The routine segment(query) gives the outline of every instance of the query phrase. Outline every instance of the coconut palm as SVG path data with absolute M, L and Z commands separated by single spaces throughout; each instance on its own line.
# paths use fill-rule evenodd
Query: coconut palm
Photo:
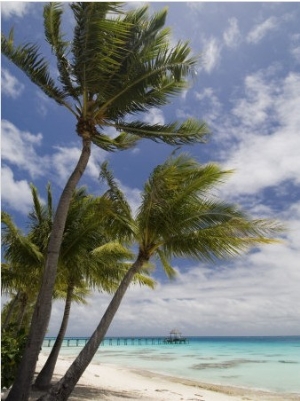
M 50 184 L 47 184 L 47 202 L 45 205 L 40 202 L 39 195 L 35 187 L 31 184 L 31 190 L 33 203 L 33 207 L 28 217 L 29 233 L 25 234 L 19 229 L 15 225 L 11 217 L 8 213 L 2 212 L 2 239 L 3 253 L 6 263 L 2 263 L 2 291 L 9 292 L 12 299 L 7 306 L 7 314 L 2 328 L 7 324 L 14 310 L 18 310 L 17 315 L 24 317 L 25 315 L 28 325 L 32 316 L 32 309 L 35 304 L 40 285 L 42 270 L 46 253 L 48 240 L 52 225 L 53 215 L 52 196 Z M 19 321 L 16 326 L 20 326 L 21 322 Z
M 2 225 L 2 235 L 1 239 L 3 252 L 3 256 L 6 262 L 1 264 L 1 291 L 11 298 L 2 311 L 2 331 L 6 328 L 9 323 L 15 323 L 15 327 L 19 330 L 22 326 L 26 326 L 26 331 L 28 331 L 28 327 L 31 317 L 32 308 L 35 302 L 40 283 L 41 271 L 41 266 L 43 259 L 43 254 L 37 245 L 29 236 L 24 234 L 17 227 L 8 213 L 2 211 L 1 215 Z
M 132 252 L 118 242 L 112 242 L 118 237 L 124 240 L 129 235 L 121 228 L 125 223 L 120 223 L 118 219 L 114 221 L 113 215 L 118 216 L 119 210 L 118 201 L 111 202 L 109 217 L 103 213 L 104 208 L 108 213 L 108 208 L 103 206 L 110 204 L 108 195 L 104 194 L 104 200 L 100 197 L 87 196 L 86 191 L 82 188 L 75 192 L 70 206 L 65 228 L 65 231 L 60 253 L 57 281 L 59 283 L 58 288 L 65 288 L 65 308 L 60 328 L 56 340 L 49 356 L 43 368 L 35 380 L 35 388 L 44 389 L 50 385 L 55 366 L 66 331 L 70 313 L 71 305 L 77 292 L 86 288 L 95 289 L 111 293 L 116 289 L 127 270 L 127 260 L 132 257 Z M 139 275 L 134 279 L 140 283 L 153 287 L 154 281 L 145 275 Z M 97 246 L 97 252 L 92 251 Z
M 56 275 L 59 252 L 69 205 L 73 191 L 85 170 L 90 156 L 92 143 L 107 151 L 123 150 L 134 146 L 138 139 L 145 138 L 173 145 L 202 142 L 208 133 L 205 124 L 192 119 L 166 124 L 145 124 L 140 115 L 153 107 L 167 104 L 176 95 L 187 87 L 187 80 L 196 63 L 196 58 L 190 56 L 191 52 L 188 42 L 180 42 L 170 47 L 170 30 L 164 27 L 167 12 L 164 10 L 149 17 L 145 6 L 134 11 L 124 12 L 122 3 L 108 2 L 77 2 L 70 5 L 75 21 L 74 33 L 72 41 L 66 41 L 61 29 L 63 6 L 59 3 L 48 3 L 44 9 L 44 20 L 45 36 L 56 59 L 58 79 L 52 78 L 50 74 L 47 60 L 40 54 L 37 44 L 14 45 L 13 30 L 8 36 L 2 35 L 1 46 L 3 54 L 17 66 L 48 96 L 72 113 L 76 121 L 76 131 L 82 142 L 81 155 L 63 190 L 58 204 L 48 245 L 47 255 L 42 283 L 32 321 L 27 347 L 19 369 L 18 377 L 8 399 L 27 400 L 30 384 L 32 380 L 38 355 L 51 313 L 51 299 Z M 116 133 L 115 137 L 108 134 L 113 128 Z
M 83 349 L 59 382 L 51 388 L 47 394 L 39 398 L 39 401 L 62 401 L 67 400 L 75 385 L 93 357 L 105 335 L 135 274 L 140 271 L 145 263 L 155 256 L 159 259 L 168 276 L 173 276 L 175 272 L 170 263 L 172 257 L 183 257 L 194 258 L 200 261 L 211 262 L 228 258 L 239 254 L 254 246 L 273 242 L 272 236 L 281 230 L 280 225 L 269 220 L 255 220 L 248 216 L 235 205 L 219 201 L 210 195 L 212 190 L 228 175 L 229 171 L 222 171 L 217 165 L 211 164 L 202 166 L 187 155 L 182 155 L 178 157 L 171 157 L 163 164 L 155 168 L 144 188 L 141 205 L 136 217 L 130 222 L 135 240 L 139 248 L 135 261 L 124 277 L 118 289 L 112 299 L 98 326 Z
M 84 297 L 89 294 L 89 289 L 96 288 L 109 293 L 114 292 L 127 269 L 128 265 L 127 260 L 132 257 L 132 253 L 119 242 L 112 242 L 112 240 L 128 240 L 130 232 L 124 225 L 124 220 L 129 211 L 129 207 L 122 197 L 112 187 L 101 197 L 89 196 L 83 187 L 74 192 L 67 217 L 62 245 L 60 250 L 58 274 L 53 298 L 65 298 L 64 312 L 60 328 L 54 345 L 45 365 L 35 381 L 36 388 L 45 388 L 49 386 L 68 323 L 72 301 L 84 303 Z M 7 245 L 5 255 L 16 268 L 19 259 L 23 260 L 24 264 L 23 269 L 17 268 L 8 270 L 8 266 L 4 264 L 2 285 L 7 287 L 18 286 L 19 291 L 16 298 L 21 304 L 19 315 L 23 316 L 26 305 L 24 301 L 36 299 L 41 274 L 42 262 L 41 256 L 45 254 L 53 217 L 51 185 L 47 185 L 47 202 L 44 206 L 40 201 L 36 187 L 31 186 L 34 207 L 30 214 L 29 232 L 27 236 L 21 236 L 18 229 L 14 226 L 8 214 L 3 213 L 3 223 L 5 228 L 2 242 Z M 134 281 L 153 287 L 154 281 L 143 274 L 136 277 Z M 35 250 L 40 259 L 30 259 L 27 255 L 31 248 Z M 37 285 L 33 286 L 35 273 Z M 98 252 L 92 252 L 96 246 Z M 23 241 L 23 249 L 19 249 Z

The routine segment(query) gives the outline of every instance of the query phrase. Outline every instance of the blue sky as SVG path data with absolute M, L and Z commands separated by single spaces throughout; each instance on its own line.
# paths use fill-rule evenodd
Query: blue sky
M 146 121 L 167 122 L 192 116 L 206 121 L 211 128 L 212 134 L 209 144 L 183 147 L 202 163 L 213 161 L 236 171 L 216 194 L 224 200 L 238 203 L 255 217 L 280 219 L 288 228 L 283 243 L 257 249 L 236 259 L 215 265 L 176 260 L 173 265 L 178 271 L 177 280 L 168 282 L 162 274 L 156 273 L 157 285 L 155 291 L 138 287 L 131 287 L 109 331 L 109 335 L 164 335 L 177 326 L 185 335 L 294 335 L 300 333 L 300 268 L 300 157 L 300 67 L 300 3 L 278 2 L 253 3 L 233 2 L 150 2 L 150 12 L 168 6 L 167 25 L 172 27 L 172 41 L 189 40 L 194 53 L 202 55 L 190 88 L 166 107 L 159 109 L 153 108 L 144 117 Z M 75 121 L 69 112 L 47 98 L 15 67 L 2 56 L 1 75 L 2 107 L 2 209 L 11 213 L 19 226 L 26 230 L 26 216 L 31 206 L 30 182 L 34 183 L 39 189 L 42 199 L 45 194 L 45 186 L 50 180 L 55 194 L 59 194 L 79 154 L 80 142 L 75 132 Z M 92 194 L 101 194 L 102 189 L 98 181 L 99 163 L 107 159 L 133 209 L 138 207 L 141 187 L 154 167 L 165 160 L 173 148 L 143 140 L 134 150 L 110 155 L 94 147 L 88 168 L 80 184 L 86 185 Z M 35 41 L 40 43 L 42 53 L 51 55 L 43 38 L 42 3 L 24 2 L 1 2 L 2 30 L 6 33 L 14 25 L 16 43 Z M 88 306 L 73 305 L 68 335 L 90 335 L 110 299 L 109 295 L 96 293 L 89 300 Z M 55 335 L 61 318 L 62 304 L 55 301 L 48 335 Z M 65 28 L 69 32 L 72 24 L 70 11 L 66 8 Z M 128 7 L 135 7 L 145 3 L 132 1 Z M 56 72 L 54 63 L 51 69 L 54 76 Z

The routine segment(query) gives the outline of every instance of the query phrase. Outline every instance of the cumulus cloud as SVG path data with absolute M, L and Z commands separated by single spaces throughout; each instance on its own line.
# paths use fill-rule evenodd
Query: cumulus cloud
M 231 18 L 227 21 L 229 22 L 229 26 L 225 32 L 223 34 L 224 43 L 229 47 L 232 48 L 236 48 L 239 44 L 241 40 L 241 36 L 240 31 L 238 25 L 238 20 L 235 18 Z
M 158 108 L 153 107 L 146 113 L 144 118 L 144 122 L 151 124 L 164 124 L 165 122 L 163 111 Z
M 17 180 L 14 176 L 13 172 L 7 165 L 3 165 L 1 169 L 1 197 L 2 205 L 9 208 L 24 214 L 28 213 L 29 210 L 32 205 L 32 199 L 31 190 L 29 184 L 26 180 Z
M 14 98 L 15 99 L 20 96 L 24 89 L 24 85 L 17 80 L 17 78 L 10 74 L 10 72 L 6 69 L 4 67 L 1 71 L 1 89 L 4 95 Z
M 49 153 L 44 155 L 40 154 L 39 149 L 42 144 L 43 138 L 42 133 L 34 134 L 27 131 L 20 130 L 13 124 L 6 120 L 2 120 L 2 160 L 9 165 L 9 170 L 4 170 L 5 174 L 2 178 L 2 187 L 5 188 L 5 195 L 7 200 L 11 197 L 10 202 L 17 211 L 16 205 L 20 205 L 20 199 L 22 199 L 15 187 L 18 186 L 24 190 L 24 194 L 28 192 L 29 182 L 41 177 L 45 177 L 49 180 L 55 181 L 56 185 L 63 186 L 76 164 L 80 155 L 80 147 L 72 146 L 67 147 L 59 146 L 49 149 Z M 103 150 L 94 147 L 85 175 L 93 180 L 98 180 L 100 170 L 99 165 L 105 160 L 106 154 Z M 19 181 L 17 185 L 13 179 L 12 168 L 21 169 L 28 180 Z M 25 202 L 19 209 L 20 213 L 28 212 L 28 204 L 31 202 Z M 10 188 L 10 190 L 6 192 L 6 188 Z
M 12 123 L 6 120 L 2 120 L 2 159 L 18 167 L 23 169 L 33 178 L 44 175 L 45 169 L 47 169 L 49 162 L 47 157 L 42 157 L 37 154 L 36 149 L 41 144 L 42 138 L 41 132 L 35 135 L 27 131 L 21 131 Z
M 1 1 L 1 13 L 4 18 L 7 19 L 13 16 L 16 16 L 21 18 L 26 15 L 29 11 L 31 6 L 30 3 L 26 2 L 14 1 Z
M 277 27 L 277 21 L 276 17 L 269 17 L 268 19 L 261 23 L 254 26 L 252 30 L 248 33 L 247 38 L 247 42 L 255 44 L 259 43 L 268 33 L 276 29 Z
M 243 194 L 254 195 L 266 188 L 274 187 L 291 182 L 294 186 L 299 184 L 300 159 L 298 153 L 300 146 L 300 138 L 298 132 L 300 122 L 300 115 L 298 111 L 300 107 L 300 74 L 291 73 L 282 79 L 271 80 L 261 72 L 245 78 L 245 85 L 246 97 L 236 99 L 236 104 L 231 113 L 237 118 L 232 126 L 227 125 L 227 129 L 236 142 L 224 151 L 222 157 L 227 167 L 235 168 L 236 172 L 227 184 L 228 193 L 239 196 Z

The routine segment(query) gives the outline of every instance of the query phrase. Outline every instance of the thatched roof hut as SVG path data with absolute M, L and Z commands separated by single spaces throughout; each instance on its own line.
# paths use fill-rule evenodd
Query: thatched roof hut
M 174 328 L 174 329 L 170 331 L 170 338 L 174 339 L 178 339 L 181 338 L 181 333 L 178 329 Z

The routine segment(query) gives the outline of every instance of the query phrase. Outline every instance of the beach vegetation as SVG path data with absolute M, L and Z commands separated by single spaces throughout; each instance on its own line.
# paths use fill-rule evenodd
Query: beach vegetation
M 79 379 L 97 351 L 134 277 L 151 260 L 157 259 L 158 265 L 162 267 L 168 277 L 176 277 L 176 271 L 172 265 L 172 258 L 189 258 L 212 264 L 217 261 L 224 260 L 240 255 L 248 250 L 267 244 L 275 242 L 275 238 L 284 228 L 277 222 L 271 220 L 253 218 L 238 206 L 218 199 L 215 194 L 218 187 L 232 172 L 227 170 L 223 170 L 216 164 L 201 165 L 187 154 L 180 154 L 179 156 L 173 155 L 162 164 L 156 167 L 145 184 L 141 196 L 141 203 L 136 215 L 126 219 L 130 222 L 128 227 L 138 250 L 134 261 L 122 280 L 97 327 L 88 341 L 62 378 L 49 389 L 48 393 L 40 397 L 38 401 L 63 401 L 67 400 Z M 106 166 L 104 176 L 110 178 L 112 191 L 120 192 Z
M 110 152 L 132 148 L 139 140 L 144 138 L 172 145 L 179 145 L 205 142 L 209 130 L 203 122 L 190 118 L 183 121 L 160 124 L 156 123 L 148 124 L 143 121 L 142 114 L 152 108 L 168 104 L 173 96 L 177 95 L 187 88 L 189 79 L 198 61 L 192 54 L 188 42 L 173 42 L 169 28 L 164 27 L 167 13 L 166 9 L 149 16 L 147 6 L 128 11 L 124 7 L 124 3 L 112 2 L 79 2 L 69 3 L 74 20 L 73 38 L 67 41 L 62 28 L 62 18 L 64 7 L 63 3 L 53 2 L 45 5 L 43 14 L 45 37 L 58 70 L 52 75 L 51 62 L 40 53 L 38 43 L 27 43 L 15 46 L 13 30 L 1 36 L 1 51 L 6 57 L 26 74 L 29 79 L 41 89 L 44 94 L 66 109 L 74 117 L 76 134 L 81 138 L 81 151 L 80 156 L 61 194 L 53 221 L 47 248 L 41 283 L 31 322 L 26 348 L 18 370 L 17 377 L 7 400 L 27 401 L 38 357 L 47 328 L 51 313 L 52 296 L 56 278 L 61 244 L 70 203 L 75 189 L 87 166 L 93 145 Z
M 5 329 L 1 331 L 1 389 L 4 388 L 8 389 L 14 381 L 16 376 L 17 369 L 23 354 L 27 339 L 27 335 L 24 328 L 18 328 L 18 325 L 15 323 L 10 323 L 6 325 Z

